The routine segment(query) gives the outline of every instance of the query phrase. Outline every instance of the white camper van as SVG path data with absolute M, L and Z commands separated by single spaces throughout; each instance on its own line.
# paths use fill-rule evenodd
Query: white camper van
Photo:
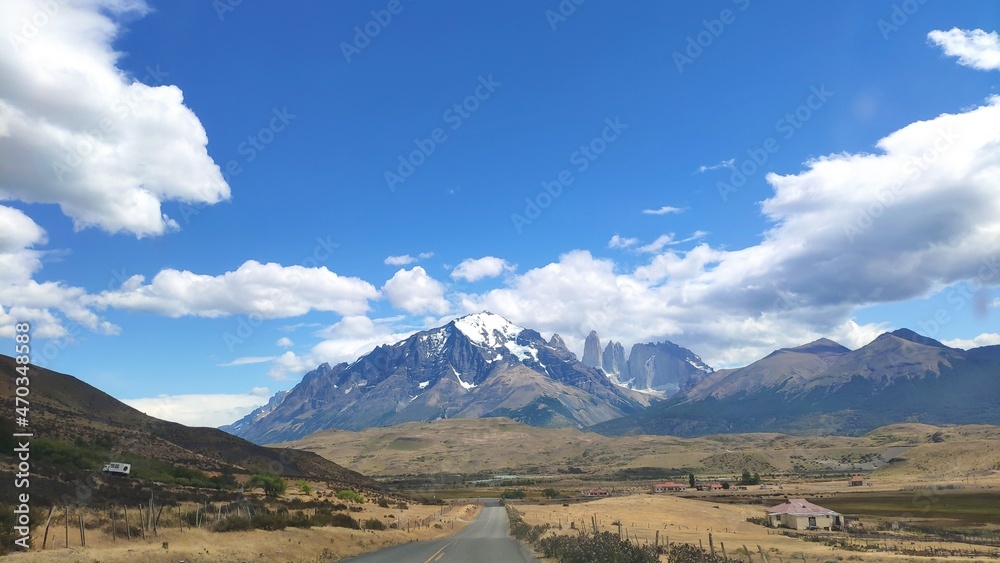
M 103 472 L 112 474 L 117 475 L 128 476 L 131 468 L 130 464 L 124 463 L 114 462 L 106 464 L 103 468 Z

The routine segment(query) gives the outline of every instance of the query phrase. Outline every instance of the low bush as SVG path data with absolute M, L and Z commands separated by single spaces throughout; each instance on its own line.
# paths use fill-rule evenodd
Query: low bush
M 241 516 L 227 516 L 214 524 L 211 531 L 218 532 L 224 532 L 247 531 L 253 530 L 253 525 L 249 518 Z
M 369 530 L 386 530 L 386 525 L 380 520 L 376 518 L 369 518 L 364 521 L 363 524 L 364 529 Z

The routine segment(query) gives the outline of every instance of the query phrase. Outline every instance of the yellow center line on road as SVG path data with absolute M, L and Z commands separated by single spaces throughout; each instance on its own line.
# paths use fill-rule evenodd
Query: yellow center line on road
M 451 545 L 457 542 L 459 540 L 455 540 L 445 545 L 436 552 L 423 563 L 431 563 L 432 561 L 436 561 L 440 559 L 443 555 L 444 550 L 448 548 Z

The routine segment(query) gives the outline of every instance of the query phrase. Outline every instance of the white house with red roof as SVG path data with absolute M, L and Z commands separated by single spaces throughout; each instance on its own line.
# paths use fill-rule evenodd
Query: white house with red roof
M 673 492 L 681 492 L 686 490 L 686 485 L 680 483 L 672 482 L 661 483 L 652 485 L 652 493 Z
M 798 530 L 811 529 L 823 529 L 827 530 L 841 528 L 843 521 L 841 514 L 834 511 L 809 502 L 804 499 L 788 499 L 783 503 L 767 509 L 767 524 L 772 527 L 784 527 Z

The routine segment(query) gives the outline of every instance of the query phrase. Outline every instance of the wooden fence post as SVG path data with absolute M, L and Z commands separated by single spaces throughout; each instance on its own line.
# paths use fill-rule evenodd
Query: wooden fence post
M 68 505 L 64 506 L 65 541 L 65 546 L 68 550 L 69 547 L 68 540 L 68 528 L 69 518 Z
M 42 547 L 43 551 L 46 547 L 50 523 L 54 509 L 54 504 L 50 509 L 46 522 L 44 530 L 44 535 Z
M 81 545 L 85 547 L 86 545 L 84 522 L 83 512 L 80 512 L 78 516 L 79 516 L 80 533 L 81 539 Z
M 124 515 L 125 524 L 127 533 L 127 538 L 130 542 L 131 540 L 131 535 L 129 522 L 127 510 L 127 505 L 123 505 Z

